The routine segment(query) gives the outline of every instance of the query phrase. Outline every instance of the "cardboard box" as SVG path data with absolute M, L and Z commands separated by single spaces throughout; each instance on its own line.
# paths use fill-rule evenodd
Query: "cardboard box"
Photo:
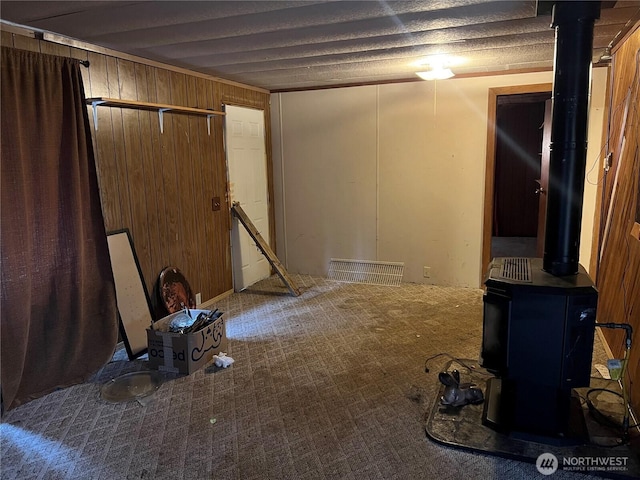
M 153 329 L 149 328 L 147 330 L 149 367 L 154 369 L 176 373 L 191 374 L 211 361 L 214 355 L 226 351 L 227 343 L 225 323 L 222 315 L 211 324 L 196 332 L 184 334 L 158 331 L 166 328 L 173 318 L 183 312 L 177 312 L 161 319 L 154 323 Z M 208 310 L 195 310 L 189 310 L 194 318 L 201 312 L 208 313 Z

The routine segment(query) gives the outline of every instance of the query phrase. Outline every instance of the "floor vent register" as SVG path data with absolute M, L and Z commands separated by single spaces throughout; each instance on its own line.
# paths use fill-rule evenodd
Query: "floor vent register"
M 339 259 L 331 259 L 329 265 L 328 278 L 342 282 L 390 286 L 399 286 L 402 280 L 404 269 L 404 263 L 400 262 L 389 262 L 358 260 Z

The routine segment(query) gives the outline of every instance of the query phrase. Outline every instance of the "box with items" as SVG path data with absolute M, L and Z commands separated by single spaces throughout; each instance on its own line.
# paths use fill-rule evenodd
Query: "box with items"
M 184 309 L 161 319 L 152 324 L 147 330 L 149 366 L 154 369 L 176 373 L 191 374 L 214 359 L 215 355 L 225 351 L 227 344 L 225 324 L 222 314 L 217 309 L 213 311 L 193 309 Z

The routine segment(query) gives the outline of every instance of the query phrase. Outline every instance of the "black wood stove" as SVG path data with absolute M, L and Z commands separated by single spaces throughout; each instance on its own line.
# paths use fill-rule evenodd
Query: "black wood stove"
M 547 205 L 544 258 L 498 258 L 493 260 L 487 276 L 484 303 L 483 337 L 480 364 L 496 375 L 487 385 L 483 423 L 499 430 L 561 438 L 571 435 L 570 418 L 573 388 L 589 386 L 597 304 L 597 292 L 590 278 L 578 262 L 579 245 L 587 140 L 587 123 L 594 22 L 599 17 L 600 2 L 579 2 L 553 2 L 552 24 L 556 33 L 549 183 Z
M 484 317 L 481 365 L 497 375 L 488 381 L 483 419 L 485 424 L 503 431 L 517 431 L 555 437 L 567 437 L 570 433 L 571 389 L 589 386 L 593 346 L 597 293 L 590 278 L 582 268 L 576 275 L 558 277 L 543 271 L 541 259 L 517 258 L 495 258 L 487 280 L 484 298 Z

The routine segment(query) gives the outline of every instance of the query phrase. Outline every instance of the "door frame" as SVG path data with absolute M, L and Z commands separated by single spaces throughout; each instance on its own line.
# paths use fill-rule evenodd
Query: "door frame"
M 552 83 L 542 83 L 540 84 L 524 85 L 489 88 L 488 93 L 487 134 L 484 205 L 483 220 L 482 257 L 480 276 L 480 285 L 483 285 L 491 258 L 491 241 L 492 237 L 495 181 L 495 174 L 497 134 L 496 128 L 497 100 L 498 96 L 519 94 L 553 92 Z

